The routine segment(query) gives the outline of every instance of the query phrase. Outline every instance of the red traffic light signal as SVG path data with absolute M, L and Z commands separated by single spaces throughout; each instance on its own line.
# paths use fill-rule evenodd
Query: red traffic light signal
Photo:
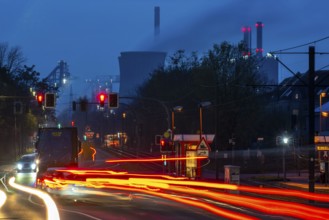
M 106 98 L 107 97 L 105 93 L 100 93 L 98 96 L 99 104 L 100 102 L 100 107 L 104 107 Z
M 168 153 L 173 152 L 173 143 L 170 139 L 162 138 L 160 141 L 160 152 L 163 153 Z
M 44 95 L 42 94 L 38 94 L 36 98 L 37 98 L 38 105 L 41 107 L 43 103 L 44 97 Z
M 109 108 L 118 108 L 119 106 L 119 98 L 117 93 L 110 93 L 109 96 Z

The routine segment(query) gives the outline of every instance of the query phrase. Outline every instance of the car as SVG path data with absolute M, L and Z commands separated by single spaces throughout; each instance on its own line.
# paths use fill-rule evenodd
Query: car
M 16 166 L 17 172 L 37 172 L 37 166 L 38 162 L 37 158 L 37 154 L 28 154 L 21 156 L 21 157 L 17 162 Z

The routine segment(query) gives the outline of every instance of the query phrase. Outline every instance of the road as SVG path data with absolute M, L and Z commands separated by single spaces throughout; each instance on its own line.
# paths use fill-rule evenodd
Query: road
M 67 191 L 72 194 L 52 195 L 58 209 L 60 218 L 66 220 L 77 219 L 81 220 L 116 219 L 139 219 L 143 220 L 148 219 L 246 219 L 311 219 L 329 219 L 329 208 L 319 208 L 318 203 L 307 203 L 308 197 L 300 192 L 280 191 L 271 192 L 265 188 L 240 186 L 228 186 L 233 190 L 228 190 L 226 185 L 221 184 L 216 181 L 194 181 L 170 179 L 148 175 L 144 176 L 136 176 L 136 172 L 132 174 L 126 173 L 114 175 L 102 172 L 114 169 L 118 171 L 128 168 L 134 168 L 134 172 L 146 166 L 127 164 L 110 164 L 103 161 L 116 157 L 112 153 L 99 149 L 96 160 L 83 164 L 94 168 L 88 179 L 82 180 L 78 179 L 84 175 L 79 174 L 80 170 L 71 172 L 79 177 L 75 182 L 75 186 L 87 184 L 80 188 L 74 186 Z M 44 202 L 36 196 L 25 193 L 9 187 L 7 194 L 7 200 L 1 208 L 0 219 L 46 219 L 50 217 L 47 213 Z M 32 173 L 17 173 L 15 177 L 15 182 L 25 186 L 34 187 L 36 175 Z M 317 193 L 317 198 L 322 203 L 329 204 L 329 197 Z M 97 175 L 105 175 L 95 179 L 95 168 L 104 168 L 97 171 Z M 60 184 L 67 185 L 64 179 Z M 278 193 L 275 197 L 272 193 Z
M 143 220 L 148 219 L 218 219 L 218 216 L 184 205 L 156 197 L 147 195 L 146 194 L 114 191 L 110 191 L 110 195 L 105 197 L 95 196 L 89 196 L 81 198 L 77 197 L 74 199 L 70 197 L 64 197 L 54 196 L 60 215 L 61 219 L 66 220 L 77 219 L 81 220 L 100 219 L 139 219 Z M 7 193 L 7 201 L 1 209 L 0 219 L 46 219 L 46 211 L 42 200 L 35 196 L 15 190 L 11 189 L 11 193 Z M 30 186 L 34 184 L 34 174 L 26 173 L 21 173 L 16 176 L 16 183 Z

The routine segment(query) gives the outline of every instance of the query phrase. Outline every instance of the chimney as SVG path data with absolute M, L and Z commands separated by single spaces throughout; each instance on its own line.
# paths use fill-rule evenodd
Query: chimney
M 262 57 L 263 56 L 262 52 L 263 54 L 262 36 L 263 28 L 264 26 L 262 22 L 257 22 L 256 24 L 257 36 L 257 40 L 256 55 L 258 55 Z
M 154 9 L 154 35 L 155 39 L 157 39 L 160 33 L 160 7 L 158 6 L 157 5 Z
M 243 26 L 245 27 L 242 27 L 243 37 L 243 41 L 245 45 L 246 49 L 243 53 L 244 56 L 248 55 L 249 57 L 251 54 L 251 27 L 247 26 Z

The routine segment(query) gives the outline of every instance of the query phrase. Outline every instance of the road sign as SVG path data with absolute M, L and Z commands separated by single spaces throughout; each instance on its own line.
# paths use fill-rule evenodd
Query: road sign
M 199 144 L 197 148 L 197 156 L 202 156 L 209 157 L 210 146 L 209 146 L 204 137 L 203 137 Z
M 329 151 L 329 145 L 323 144 L 319 145 L 316 145 L 316 150 L 319 151 Z

